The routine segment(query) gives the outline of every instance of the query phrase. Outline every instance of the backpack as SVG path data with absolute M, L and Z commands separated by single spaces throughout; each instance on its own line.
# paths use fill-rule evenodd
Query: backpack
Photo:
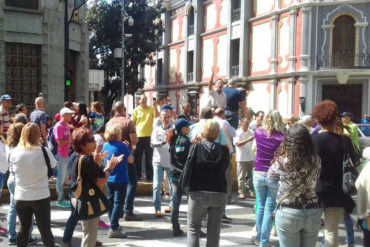
M 54 128 L 52 128 L 49 130 L 48 137 L 48 147 L 50 151 L 51 151 L 53 155 L 57 155 L 58 145 L 58 144 L 54 136 L 54 131 L 53 133 Z

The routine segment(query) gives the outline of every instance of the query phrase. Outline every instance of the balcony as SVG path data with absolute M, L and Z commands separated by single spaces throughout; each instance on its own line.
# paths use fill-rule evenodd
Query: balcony
M 339 69 L 360 69 L 364 68 L 369 69 L 370 67 L 370 54 L 362 54 L 351 58 L 351 56 L 340 55 L 340 56 L 334 55 L 336 56 L 317 56 L 316 61 L 317 59 L 317 69 L 330 69 L 328 68 L 334 69 L 332 68 Z
M 190 24 L 188 27 L 188 36 L 194 35 L 194 24 Z
M 239 65 L 233 65 L 235 66 L 231 66 L 231 76 L 232 78 L 239 77 Z
M 194 78 L 194 73 L 193 72 L 189 72 L 187 75 L 187 81 L 189 82 L 193 82 Z
M 241 13 L 241 9 L 239 8 L 237 9 L 233 9 L 232 12 L 232 22 L 235 22 L 240 20 Z

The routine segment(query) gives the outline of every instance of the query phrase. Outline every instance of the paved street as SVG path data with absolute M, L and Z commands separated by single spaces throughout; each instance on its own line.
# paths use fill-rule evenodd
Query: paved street
M 186 237 L 182 237 L 176 238 L 172 237 L 170 218 L 169 214 L 161 219 L 153 217 L 153 207 L 151 197 L 141 197 L 136 199 L 136 203 L 135 212 L 139 215 L 144 218 L 144 221 L 138 222 L 126 222 L 121 219 L 121 224 L 128 233 L 128 239 L 110 239 L 106 237 L 108 229 L 99 229 L 98 234 L 98 239 L 103 242 L 105 246 L 149 247 L 177 247 L 186 245 Z M 253 201 L 249 199 L 244 201 L 240 201 L 236 199 L 236 203 L 227 207 L 227 215 L 234 219 L 232 224 L 224 224 L 222 225 L 220 246 L 224 247 L 251 246 L 251 238 L 253 234 L 254 218 L 253 209 Z M 64 229 L 64 225 L 69 215 L 69 211 L 52 206 L 52 229 L 57 243 L 60 243 Z M 183 228 L 186 232 L 186 217 L 187 205 L 183 203 L 180 209 L 180 222 Z M 73 240 L 73 246 L 79 246 L 82 233 L 80 224 L 78 225 L 75 232 Z M 1 225 L 5 225 L 8 205 L 2 205 L 0 209 Z M 357 231 L 356 236 L 357 246 L 361 246 L 362 237 L 361 232 Z M 341 225 L 340 238 L 340 242 L 344 243 L 345 234 L 343 225 Z M 7 237 L 0 237 L 0 246 L 3 247 L 7 246 Z M 277 238 L 272 238 L 272 243 L 278 246 Z M 161 204 L 167 207 L 169 199 L 164 199 L 164 203 Z M 36 226 L 33 234 L 40 237 Z M 205 239 L 201 239 L 201 246 L 205 246 Z M 107 216 L 103 216 L 103 221 L 108 222 Z M 42 246 L 41 242 L 36 246 Z M 319 235 L 322 236 L 322 231 Z

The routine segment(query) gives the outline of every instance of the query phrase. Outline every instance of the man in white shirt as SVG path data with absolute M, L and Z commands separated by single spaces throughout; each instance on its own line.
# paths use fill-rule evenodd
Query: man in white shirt
M 236 147 L 236 154 L 237 170 L 239 199 L 245 199 L 245 194 L 246 190 L 245 181 L 248 185 L 249 195 L 254 198 L 253 180 L 252 171 L 253 171 L 255 155 L 253 154 L 252 147 L 252 143 L 254 139 L 253 131 L 249 130 L 249 125 L 250 121 L 243 117 L 240 121 L 240 128 L 236 131 L 236 135 L 234 138 L 234 144 Z
M 204 108 L 208 107 L 213 109 L 220 108 L 224 109 L 225 108 L 227 104 L 227 100 L 226 95 L 222 90 L 223 86 L 223 80 L 219 79 L 215 81 L 214 86 L 213 83 L 214 73 L 212 70 L 212 74 L 210 79 L 208 83 L 208 93 L 203 94 L 200 101 L 200 111 Z

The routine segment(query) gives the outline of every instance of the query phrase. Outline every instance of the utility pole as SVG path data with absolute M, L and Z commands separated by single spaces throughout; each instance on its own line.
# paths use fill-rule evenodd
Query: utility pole
M 64 101 L 67 101 L 69 97 L 69 89 L 71 82 L 69 75 L 70 52 L 69 51 L 69 25 L 68 6 L 68 0 L 64 0 L 65 5 L 64 26 L 65 39 L 64 42 Z
M 122 55 L 122 69 L 121 73 L 122 83 L 122 101 L 124 104 L 125 90 L 125 43 L 124 45 L 125 37 L 124 24 L 126 16 L 126 14 L 124 10 L 124 0 L 122 0 L 122 13 L 121 11 L 122 19 Z

